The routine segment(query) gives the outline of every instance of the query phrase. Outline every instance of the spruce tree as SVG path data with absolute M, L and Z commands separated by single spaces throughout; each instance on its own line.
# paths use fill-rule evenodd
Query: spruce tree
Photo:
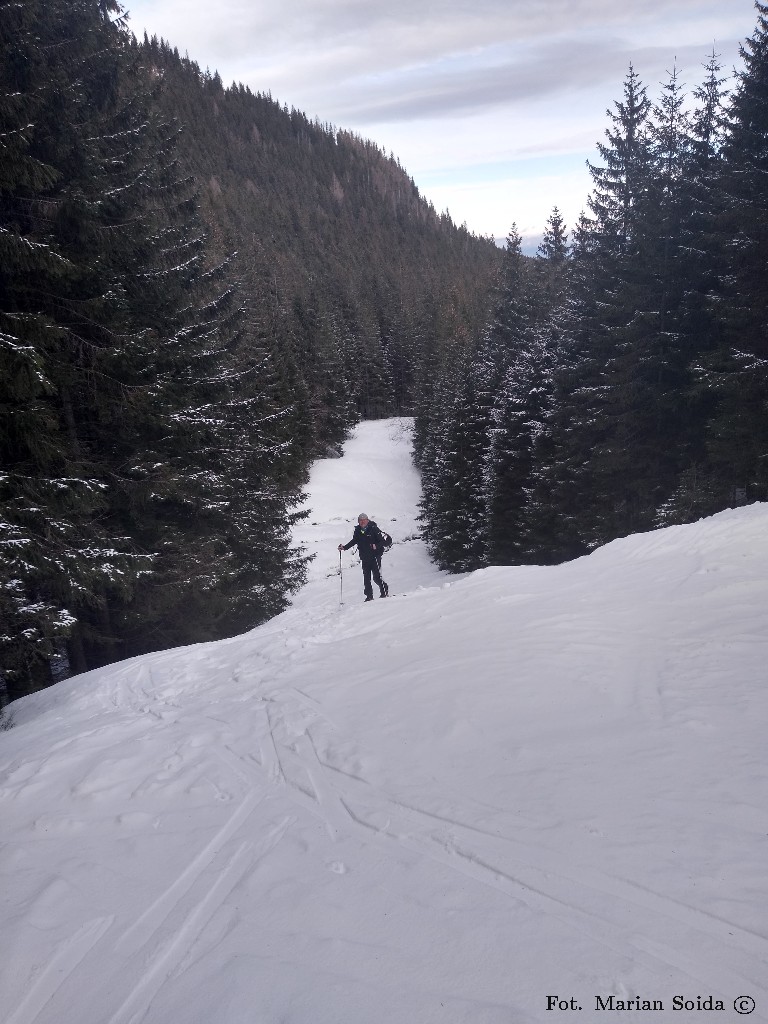
M 486 334 L 485 347 L 488 353 L 491 399 L 488 429 L 488 442 L 483 461 L 484 502 L 486 511 L 483 535 L 485 559 L 489 564 L 512 564 L 530 560 L 532 540 L 529 512 L 535 447 L 541 428 L 546 405 L 544 377 L 549 370 L 549 335 L 547 314 L 561 288 L 567 251 L 564 225 L 556 208 L 550 218 L 533 275 L 522 254 L 520 238 L 514 226 L 508 238 L 505 253 L 501 291 L 494 316 Z
M 536 489 L 536 469 L 541 457 L 540 450 L 551 400 L 551 379 L 556 357 L 546 333 L 531 328 L 524 343 L 512 356 L 492 409 L 488 445 L 484 461 L 484 484 L 486 508 L 485 559 L 488 564 L 525 564 L 551 561 L 551 521 L 548 504 L 540 501 L 541 495 Z
M 443 384 L 446 409 L 425 455 L 431 465 L 423 490 L 422 512 L 424 523 L 422 534 L 427 542 L 431 555 L 440 567 L 455 572 L 471 571 L 481 566 L 484 560 L 486 504 L 484 490 L 484 458 L 488 443 L 492 367 L 487 361 L 466 356 L 462 365 Z
M 48 666 L 66 636 L 71 667 L 79 670 L 156 647 L 225 635 L 255 624 L 285 607 L 287 593 L 301 582 L 303 560 L 289 542 L 298 472 L 283 370 L 255 338 L 252 316 L 239 298 L 233 261 L 213 256 L 199 217 L 194 185 L 177 161 L 178 126 L 157 117 L 152 81 L 124 30 L 116 4 L 60 1 L 12 9 L 17 33 L 2 38 L 9 48 L 0 116 L 25 129 L 14 136 L 18 156 L 2 180 L 0 237 L 11 255 L 0 271 L 0 326 L 4 364 L 0 499 L 5 527 L 0 599 L 11 629 L 3 634 L 2 666 L 11 676 L 12 696 L 51 681 Z
M 108 55 L 121 28 L 118 7 L 110 2 L 97 5 L 83 1 L 3 5 L 0 115 L 9 131 L 2 135 L 14 158 L 3 165 L 0 199 L 2 266 L 0 270 L 0 325 L 3 359 L 0 441 L 4 471 L 0 490 L 5 536 L 13 541 L 3 552 L 1 589 L 9 626 L 2 653 L 13 696 L 47 681 L 47 662 L 76 622 L 77 607 L 100 605 L 100 589 L 132 569 L 132 554 L 104 523 L 106 482 L 89 459 L 87 440 L 78 423 L 82 394 L 91 408 L 97 379 L 92 358 L 105 334 L 98 325 L 111 299 L 99 261 L 107 254 L 100 243 L 104 196 L 90 185 L 103 181 L 117 131 L 112 122 L 108 136 L 103 133 L 104 111 L 116 97 L 115 65 Z
M 713 482 L 721 502 L 728 504 L 768 498 L 768 274 L 768 77 L 768 5 L 757 1 L 757 27 L 740 51 L 745 67 L 738 75 L 730 102 L 719 183 L 724 211 L 721 220 L 721 236 L 729 262 L 722 283 L 721 319 L 722 345 L 706 362 L 704 380 L 717 403 L 708 423 L 708 440 Z
M 537 276 L 542 294 L 542 301 L 545 317 L 550 317 L 562 304 L 567 283 L 567 274 L 569 254 L 568 233 L 565 223 L 556 205 L 552 210 L 546 224 L 542 240 L 537 249 L 536 260 Z
M 574 232 L 570 294 L 563 322 L 564 363 L 554 385 L 555 395 L 551 418 L 551 497 L 560 525 L 559 550 L 578 553 L 630 529 L 633 521 L 626 460 L 630 458 L 634 437 L 619 438 L 619 411 L 628 398 L 620 369 L 622 352 L 616 334 L 632 320 L 634 312 L 622 283 L 632 281 L 638 241 L 638 224 L 642 200 L 648 188 L 651 160 L 648 136 L 649 98 L 632 66 L 624 82 L 624 97 L 608 115 L 607 142 L 597 146 L 604 164 L 589 166 L 595 187 L 589 201 L 592 217 L 582 216 Z
M 614 332 L 618 352 L 612 363 L 610 415 L 614 418 L 613 438 L 621 464 L 626 518 L 623 529 L 636 531 L 654 524 L 657 508 L 675 486 L 688 438 L 686 404 L 683 397 L 689 386 L 688 369 L 694 355 L 687 343 L 696 341 L 682 331 L 683 301 L 690 287 L 684 226 L 691 216 L 682 185 L 688 170 L 692 131 L 685 107 L 686 96 L 676 69 L 672 69 L 659 101 L 651 109 L 647 129 L 650 164 L 647 180 L 638 200 L 632 259 L 618 266 L 616 288 L 625 309 L 625 319 Z
M 566 365 L 556 384 L 565 402 L 565 413 L 553 412 L 553 445 L 556 502 L 567 518 L 573 517 L 574 543 L 588 547 L 653 524 L 658 506 L 676 482 L 682 433 L 680 403 L 690 356 L 680 341 L 678 312 L 686 287 L 681 258 L 681 227 L 684 217 L 678 185 L 685 171 L 689 134 L 683 107 L 683 93 L 674 71 L 654 115 L 644 90 L 631 67 L 624 94 L 606 134 L 610 145 L 601 146 L 604 167 L 591 167 L 595 188 L 589 204 L 595 216 L 581 223 L 575 237 L 571 304 L 566 319 Z
M 676 253 L 678 289 L 675 323 L 681 362 L 685 364 L 677 395 L 676 474 L 671 492 L 658 508 L 656 520 L 661 525 L 688 521 L 719 510 L 717 488 L 713 481 L 706 444 L 706 423 L 713 410 L 713 394 L 702 374 L 715 352 L 722 347 L 719 307 L 723 289 L 721 283 L 727 274 L 728 257 L 720 229 L 724 207 L 718 181 L 718 171 L 723 140 L 725 83 L 719 58 L 714 50 L 704 66 L 706 77 L 693 93 L 696 103 L 690 113 L 684 167 L 675 184 L 680 212 L 679 239 Z
M 594 185 L 589 204 L 604 247 L 619 254 L 630 247 L 635 233 L 638 205 L 646 189 L 650 157 L 648 146 L 648 116 L 651 105 L 646 89 L 631 65 L 624 82 L 624 99 L 615 103 L 615 110 L 606 110 L 611 125 L 605 131 L 607 142 L 598 143 L 598 152 L 603 161 L 602 165 L 588 164 Z

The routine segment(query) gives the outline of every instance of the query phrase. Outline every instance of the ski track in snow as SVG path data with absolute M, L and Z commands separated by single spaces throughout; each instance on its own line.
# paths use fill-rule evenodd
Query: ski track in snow
M 290 753 L 308 778 L 320 813 L 332 838 L 340 833 L 363 830 L 381 840 L 392 840 L 524 903 L 537 911 L 557 917 L 582 934 L 616 949 L 631 942 L 638 958 L 676 966 L 700 985 L 706 985 L 713 972 L 737 990 L 762 988 L 768 945 L 766 938 L 627 882 L 584 868 L 569 866 L 567 874 L 562 874 L 561 857 L 542 848 L 486 833 L 458 819 L 442 819 L 440 831 L 435 835 L 435 816 L 386 797 L 364 780 L 346 776 L 341 786 L 329 779 L 329 767 L 320 762 L 308 727 L 293 742 Z M 681 952 L 692 929 L 714 940 L 709 961 L 693 960 Z M 483 845 L 511 849 L 517 872 L 513 876 L 493 862 L 493 851 L 482 851 Z M 723 973 L 723 946 L 735 953 L 743 970 Z M 668 944 L 632 936 L 639 929 L 646 935 L 670 935 Z M 306 791 L 295 785 L 292 799 L 307 808 Z M 281 725 L 291 718 L 290 710 L 281 712 Z M 638 921 L 638 910 L 645 916 L 641 926 Z M 336 769 L 330 769 L 340 778 L 344 774 Z M 374 821 L 386 821 L 381 827 Z
M 171 941 L 153 960 L 143 976 L 114 1014 L 109 1019 L 109 1024 L 129 1024 L 142 1019 L 150 1005 L 153 997 L 171 974 L 181 963 L 208 922 L 227 896 L 247 873 L 252 873 L 260 861 L 276 847 L 291 824 L 291 818 L 286 818 L 271 831 L 256 847 L 250 842 L 242 842 L 217 874 L 214 882 L 180 925 L 175 928 Z
M 62 943 L 41 972 L 39 977 L 29 989 L 17 1008 L 7 1020 L 7 1024 L 27 1024 L 36 1020 L 45 1006 L 51 1001 L 64 980 L 71 975 L 111 925 L 112 918 L 103 918 L 86 922 L 70 939 Z
M 460 580 L 432 569 L 414 536 L 417 483 L 404 467 L 401 428 L 381 423 L 362 427 L 343 460 L 318 464 L 310 485 L 317 507 L 301 538 L 317 554 L 308 585 L 285 614 L 242 638 L 134 659 L 26 699 L 21 723 L 0 746 L 0 810 L 10 828 L 0 852 L 0 875 L 10 892 L 7 965 L 14 964 L 0 995 L 9 1024 L 194 1024 L 394 1022 L 404 1024 L 549 1020 L 544 998 L 553 990 L 668 999 L 673 992 L 757 999 L 750 1022 L 768 1021 L 768 940 L 757 913 L 734 914 L 766 895 L 755 891 L 750 858 L 740 868 L 738 842 L 764 844 L 768 823 L 752 791 L 741 805 L 729 797 L 729 778 L 712 771 L 717 821 L 697 799 L 692 777 L 708 765 L 675 760 L 676 747 L 701 737 L 717 753 L 747 724 L 760 734 L 761 694 L 744 682 L 765 660 L 765 577 L 701 555 L 693 527 L 663 531 L 556 569 L 491 570 Z M 397 540 L 385 573 L 401 595 L 360 608 L 360 573 L 351 555 L 344 567 L 344 608 L 338 606 L 334 544 L 347 539 L 362 507 Z M 689 887 L 653 815 L 657 801 L 671 815 L 678 799 L 689 828 L 712 832 L 714 865 L 745 875 L 744 890 L 730 894 L 696 866 L 705 895 Z M 393 481 L 385 497 L 364 491 L 362 468 L 373 462 L 376 479 Z M 632 824 L 633 810 L 647 822 L 649 849 L 663 868 L 630 851 L 646 834 Z M 765 778 L 746 748 L 734 753 L 743 780 Z M 613 770 L 637 808 L 609 804 Z M 669 601 L 659 611 L 649 599 L 648 563 Z M 707 536 L 726 547 L 731 527 L 725 520 Z M 512 705 L 509 733 L 492 731 Z M 726 601 L 732 610 L 727 634 L 719 625 Z M 735 676 L 727 701 L 718 688 Z M 486 610 L 472 620 L 475 600 Z M 512 636 L 498 625 L 514 620 Z

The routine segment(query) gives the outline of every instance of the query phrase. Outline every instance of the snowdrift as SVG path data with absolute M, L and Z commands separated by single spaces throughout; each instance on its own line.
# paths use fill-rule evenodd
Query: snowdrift
M 0 736 L 2 1004 L 7 1024 L 393 1024 L 538 1022 L 583 1007 L 578 1020 L 640 1020 L 656 1001 L 657 1020 L 701 1021 L 707 998 L 733 1021 L 737 999 L 755 999 L 751 1022 L 768 1020 L 768 955 L 766 729 L 768 722 L 768 507 L 755 505 L 686 526 L 616 541 L 586 558 L 558 567 L 493 568 L 461 578 L 442 576 L 430 566 L 414 529 L 418 482 L 410 466 L 407 422 L 362 424 L 341 459 L 318 464 L 309 485 L 310 516 L 300 537 L 317 555 L 309 584 L 286 613 L 238 639 L 154 654 L 81 676 L 14 704 L 16 727 Z M 341 579 L 336 543 L 348 540 L 358 512 L 365 511 L 396 538 L 384 569 L 393 597 L 363 606 L 360 569 L 345 554 Z

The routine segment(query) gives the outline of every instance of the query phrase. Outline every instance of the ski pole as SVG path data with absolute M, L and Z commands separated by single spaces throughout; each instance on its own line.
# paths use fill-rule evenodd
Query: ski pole
M 340 606 L 343 606 L 343 578 L 342 557 L 342 553 L 343 552 L 339 551 L 339 560 L 340 564 L 339 568 L 340 582 Z

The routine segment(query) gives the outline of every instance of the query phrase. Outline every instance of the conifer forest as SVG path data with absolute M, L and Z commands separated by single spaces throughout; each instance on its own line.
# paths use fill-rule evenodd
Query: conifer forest
M 576 225 L 565 225 L 555 203 L 538 254 L 525 257 L 514 225 L 503 250 L 435 211 L 396 159 L 368 141 L 203 70 L 163 40 L 134 37 L 118 0 L 0 1 L 0 704 L 79 672 L 151 650 L 239 634 L 280 612 L 303 581 L 305 559 L 290 539 L 310 462 L 337 452 L 356 421 L 401 414 L 415 417 L 414 449 L 423 484 L 422 530 L 438 565 L 458 573 L 493 564 L 553 563 L 576 557 L 622 535 L 690 521 L 734 505 L 768 499 L 768 5 L 756 2 L 757 26 L 743 47 L 743 70 L 728 77 L 715 54 L 703 55 L 700 83 L 682 83 L 676 69 L 654 97 L 630 67 L 608 117 L 584 212 Z

